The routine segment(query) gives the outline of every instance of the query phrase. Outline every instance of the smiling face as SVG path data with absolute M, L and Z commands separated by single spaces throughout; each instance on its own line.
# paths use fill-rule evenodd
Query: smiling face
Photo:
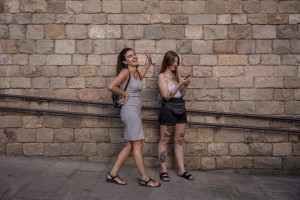
M 136 54 L 133 50 L 130 50 L 126 52 L 125 56 L 125 60 L 123 62 L 129 66 L 137 66 L 138 64 L 138 58 Z
M 175 72 L 177 69 L 178 63 L 179 65 L 178 57 L 175 57 L 174 60 L 174 62 L 169 63 L 172 64 L 167 67 L 170 71 Z

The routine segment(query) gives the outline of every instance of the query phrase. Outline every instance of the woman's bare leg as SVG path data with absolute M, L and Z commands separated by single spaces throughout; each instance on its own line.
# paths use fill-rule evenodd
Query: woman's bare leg
M 167 164 L 166 164 L 168 144 L 170 140 L 170 138 L 173 132 L 174 127 L 173 126 L 161 125 L 160 126 L 160 140 L 158 146 L 158 155 L 160 166 L 161 173 L 162 172 L 167 172 Z
M 150 177 L 147 174 L 145 170 L 144 163 L 143 159 L 142 154 L 143 141 L 141 140 L 137 140 L 139 141 L 132 141 L 133 145 L 133 155 L 136 166 L 142 180 L 146 181 L 149 180 Z M 147 185 L 152 186 L 157 186 L 160 184 L 157 182 L 152 182 L 152 181 Z
M 175 125 L 174 136 L 174 151 L 176 159 L 179 169 L 178 173 L 181 174 L 182 174 L 185 172 L 184 159 L 183 145 L 184 143 L 184 136 L 185 132 L 186 124 L 182 123 L 183 124 L 177 124 Z
M 133 148 L 133 146 L 132 142 L 128 141 L 130 142 L 127 142 L 126 146 L 123 148 L 119 154 L 117 159 L 111 171 L 110 170 L 110 174 L 113 176 L 116 176 L 121 167 L 126 160 L 129 156 Z M 115 180 L 120 183 L 124 183 L 122 184 L 126 183 L 118 178 L 115 179 Z M 109 176 L 108 174 L 108 177 L 109 178 L 112 178 L 110 177 Z

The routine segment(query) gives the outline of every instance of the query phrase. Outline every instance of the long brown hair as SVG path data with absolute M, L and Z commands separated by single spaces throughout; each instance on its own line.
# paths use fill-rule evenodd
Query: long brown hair
M 131 51 L 135 51 L 131 48 L 124 48 L 119 54 L 117 58 L 116 74 L 116 77 L 121 71 L 121 70 L 128 67 L 128 65 L 126 65 L 123 61 L 127 60 L 126 59 L 125 55 L 126 55 L 127 52 L 133 50 Z
M 160 71 L 160 73 L 164 73 L 169 66 L 173 65 L 173 64 L 175 61 L 176 56 L 178 59 L 178 67 L 180 63 L 180 59 L 179 56 L 176 52 L 172 51 L 169 51 L 164 55 Z M 177 83 L 179 83 L 179 75 L 177 67 L 174 73 Z

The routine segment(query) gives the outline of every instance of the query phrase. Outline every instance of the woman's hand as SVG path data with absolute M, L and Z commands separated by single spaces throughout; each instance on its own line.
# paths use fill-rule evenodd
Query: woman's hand
M 185 86 L 186 88 L 189 84 L 190 86 L 191 80 L 189 77 L 185 79 L 181 79 L 179 83 L 180 86 Z
M 129 97 L 130 96 L 124 96 L 119 99 L 119 103 L 121 106 L 125 104 L 127 101 Z
M 147 58 L 147 62 L 151 65 L 154 65 L 155 67 L 156 63 L 153 63 L 152 59 L 151 54 L 147 53 L 145 54 Z

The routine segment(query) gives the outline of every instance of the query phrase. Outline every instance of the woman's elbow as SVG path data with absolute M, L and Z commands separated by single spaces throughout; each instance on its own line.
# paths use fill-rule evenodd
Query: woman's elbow
M 111 85 L 110 85 L 106 88 L 110 91 L 114 90 L 113 89 L 113 86 Z

